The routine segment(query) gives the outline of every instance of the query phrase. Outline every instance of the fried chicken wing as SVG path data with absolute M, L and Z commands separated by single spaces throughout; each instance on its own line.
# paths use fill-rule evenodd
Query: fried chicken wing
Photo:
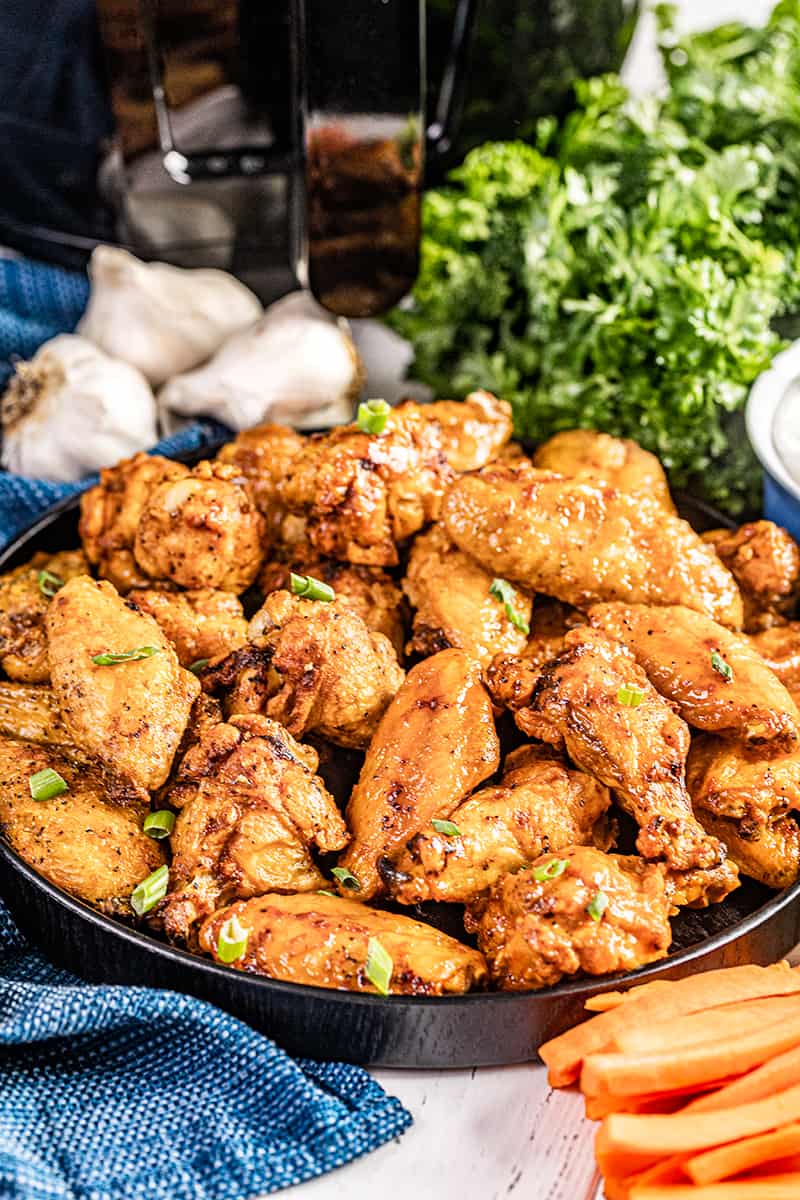
M 325 881 L 311 858 L 312 845 L 326 852 L 340 849 L 348 842 L 348 832 L 334 801 L 315 772 L 318 764 L 315 750 L 297 743 L 281 725 L 263 716 L 241 716 L 207 730 L 184 757 L 166 800 L 179 811 L 172 837 L 171 890 L 161 909 L 166 933 L 174 940 L 189 941 L 193 925 L 223 904 L 271 891 L 306 891 L 325 887 Z
M 512 621 L 502 600 L 492 594 L 493 576 L 451 542 L 440 525 L 434 525 L 415 539 L 409 558 L 403 589 L 415 611 L 412 638 L 407 647 L 408 655 L 428 656 L 450 647 L 460 648 L 482 663 L 487 663 L 496 652 L 516 653 L 523 650 L 531 617 L 532 601 L 530 595 L 508 584 L 516 623 Z
M 614 603 L 595 606 L 588 611 L 591 624 L 626 645 L 658 691 L 675 705 L 685 721 L 696 728 L 746 740 L 752 746 L 769 744 L 776 753 L 797 743 L 800 714 L 788 691 L 755 651 L 746 636 L 732 633 L 702 614 L 682 606 L 655 607 Z
M 518 726 L 527 734 L 565 749 L 575 764 L 615 791 L 616 797 L 641 827 L 636 847 L 645 859 L 664 859 L 672 869 L 714 868 L 724 860 L 724 847 L 706 835 L 694 816 L 685 783 L 685 764 L 690 741 L 688 728 L 651 684 L 628 650 L 602 631 L 582 626 L 565 634 L 563 652 L 540 670 L 523 659 L 496 659 L 488 673 L 489 687 L 497 701 L 511 708 Z M 642 695 L 635 707 L 620 700 L 620 690 L 630 688 Z
M 16 683 L 7 683 L 0 681 L 0 735 L 21 740 L 54 745 L 70 745 L 70 739 L 61 717 L 58 702 L 52 689 L 43 685 L 31 685 Z
M 614 488 L 622 492 L 647 496 L 668 512 L 675 514 L 675 508 L 664 471 L 657 457 L 644 449 L 634 440 L 616 438 L 604 433 L 583 429 L 575 429 L 558 433 L 540 445 L 533 455 L 533 465 L 540 469 Z
M 611 827 L 605 816 L 611 800 L 608 789 L 583 772 L 568 768 L 564 762 L 543 747 L 521 747 L 508 756 L 500 784 L 483 788 L 459 805 L 448 818 L 459 832 L 447 835 L 432 827 L 415 835 L 390 870 L 383 870 L 393 899 L 407 905 L 429 900 L 459 903 L 469 903 L 509 872 L 515 871 L 545 854 L 572 845 L 594 845 L 606 851 L 613 842 Z
M 385 714 L 369 746 L 359 780 L 347 807 L 347 820 L 354 839 L 340 863 L 360 881 L 359 898 L 368 899 L 384 889 L 378 865 L 383 858 L 391 862 L 415 833 L 427 828 L 434 817 L 449 818 L 462 799 L 498 768 L 499 746 L 489 697 L 481 682 L 479 666 L 461 650 L 450 649 L 426 659 L 413 667 Z
M 153 589 L 135 589 L 127 597 L 139 610 L 153 617 L 175 649 L 182 666 L 189 667 L 199 660 L 211 659 L 241 647 L 247 640 L 247 624 L 239 598 L 229 592 L 207 588 L 179 592 Z
M 719 816 L 704 809 L 698 809 L 698 818 L 710 834 L 724 841 L 729 856 L 743 874 L 769 887 L 779 890 L 792 885 L 800 876 L 800 824 L 791 816 L 786 816 L 770 824 L 759 827 L 756 836 L 744 836 L 741 823 L 735 819 Z
M 218 461 L 232 465 L 247 481 L 258 508 L 267 519 L 272 530 L 279 527 L 284 511 L 278 500 L 277 494 L 280 481 L 287 475 L 290 463 L 296 458 L 304 446 L 305 438 L 290 427 L 279 424 L 267 423 L 239 433 L 234 440 L 221 448 L 217 456 Z
M 742 742 L 719 738 L 712 735 L 700 735 L 693 738 L 687 762 L 687 785 L 695 810 L 702 808 L 720 816 L 738 819 L 744 832 L 754 832 L 764 825 L 773 823 L 792 809 L 800 808 L 800 748 L 796 747 L 788 753 L 768 758 L 759 755 Z
M 144 789 L 155 789 L 164 783 L 201 686 L 194 675 L 180 667 L 174 649 L 153 618 L 123 601 L 111 584 L 81 576 L 68 581 L 52 600 L 46 617 L 52 684 L 67 732 L 76 746 Z M 149 655 L 111 665 L 94 663 L 95 655 L 138 653 L 144 646 Z
M 572 847 L 540 858 L 531 868 L 503 877 L 490 893 L 467 908 L 466 928 L 476 933 L 479 946 L 487 960 L 493 982 L 503 990 L 521 991 L 552 986 L 564 976 L 582 971 L 592 976 L 628 971 L 665 957 L 672 939 L 669 918 L 670 905 L 663 866 L 633 856 L 609 855 L 590 847 Z M 553 878 L 539 878 L 549 868 Z
M 298 895 L 267 895 L 225 908 L 205 922 L 200 933 L 200 948 L 216 957 L 221 927 L 233 916 L 248 934 L 244 955 L 233 964 L 236 968 L 290 982 L 369 993 L 377 991 L 368 974 L 367 963 L 371 943 L 377 941 L 393 962 L 388 991 L 393 994 L 430 996 L 463 993 L 486 985 L 487 971 L 483 955 L 430 926 L 401 915 L 377 910 L 347 898 L 305 893 Z
M 786 530 L 770 521 L 760 520 L 746 524 L 734 530 L 723 529 L 708 531 L 702 538 L 711 545 L 736 580 L 744 601 L 744 629 L 748 632 L 756 632 L 782 622 L 792 611 L 800 594 L 800 549 Z
M 450 466 L 459 473 L 477 469 L 493 461 L 508 443 L 513 431 L 512 406 L 487 391 L 479 390 L 468 395 L 463 401 L 442 400 L 423 405 L 407 399 L 394 408 L 391 421 L 400 424 L 409 416 L 435 423 L 439 428 L 444 453 Z
M 776 625 L 748 637 L 750 644 L 788 690 L 792 693 L 800 691 L 800 621 L 793 621 L 780 625 Z
M 0 666 L 9 679 L 30 684 L 47 683 L 50 677 L 44 621 L 50 598 L 60 583 L 88 571 L 85 555 L 80 551 L 64 551 L 53 555 L 40 551 L 28 562 L 0 577 Z
M 141 453 L 112 467 L 101 470 L 99 483 L 82 495 L 79 531 L 86 556 L 101 577 L 109 580 L 122 594 L 133 587 L 147 587 L 150 582 L 146 573 L 134 558 L 133 549 L 139 520 L 150 492 L 159 485 L 186 477 L 190 470 L 184 465 L 159 456 Z
M 236 593 L 244 591 L 254 580 L 267 548 L 267 522 L 258 510 L 243 478 L 231 464 L 201 462 L 187 475 L 152 488 L 145 501 L 137 526 L 134 547 L 135 558 L 145 573 L 154 579 L 166 579 L 188 589 L 215 588 Z
M 142 832 L 143 810 L 111 803 L 104 790 L 102 774 L 85 763 L 75 764 L 71 758 L 54 749 L 0 737 L 0 831 L 20 856 L 48 880 L 106 913 L 131 916 L 130 896 L 136 886 L 165 861 L 160 845 Z M 48 767 L 56 771 L 68 785 L 68 790 L 50 800 L 39 801 L 32 799 L 29 777 Z
M 493 574 L 583 609 L 596 602 L 617 600 L 630 603 L 681 604 L 694 608 L 733 628 L 741 627 L 742 601 L 731 573 L 687 523 L 668 513 L 652 500 L 530 468 L 496 465 L 457 479 L 449 488 L 442 504 L 442 519 L 449 537 Z

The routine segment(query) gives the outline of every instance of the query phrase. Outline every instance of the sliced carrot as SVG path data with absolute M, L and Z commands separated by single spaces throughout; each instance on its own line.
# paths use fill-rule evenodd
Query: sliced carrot
M 662 1160 L 645 1170 L 632 1175 L 622 1176 L 608 1176 L 603 1178 L 605 1200 L 630 1200 L 631 1189 L 635 1186 L 657 1183 L 686 1183 L 687 1179 L 682 1167 L 684 1159 L 680 1156 L 674 1156 L 670 1158 Z
M 613 1092 L 603 1091 L 585 1094 L 585 1112 L 588 1119 L 599 1120 L 613 1112 L 672 1112 L 685 1105 L 687 1098 L 695 1097 L 701 1089 L 704 1096 L 707 1091 L 722 1088 L 728 1081 L 723 1080 L 705 1084 L 700 1088 L 693 1086 L 688 1088 L 630 1096 L 619 1095 Z
M 634 1022 L 646 1025 L 658 1021 L 665 1021 L 705 1009 L 768 996 L 785 995 L 800 991 L 800 973 L 782 963 L 769 967 L 749 965 L 719 969 L 676 981 L 656 981 L 634 990 L 630 1000 L 577 1026 L 540 1047 L 539 1053 L 549 1070 L 549 1080 L 553 1087 L 567 1086 L 578 1078 L 584 1057 L 608 1048 L 618 1035 Z
M 686 1111 L 709 1112 L 738 1106 L 759 1100 L 793 1086 L 800 1077 L 800 1047 L 793 1047 L 717 1090 L 699 1097 L 688 1104 Z
M 800 1015 L 800 995 L 769 997 L 711 1008 L 672 1020 L 643 1025 L 635 1024 L 619 1033 L 614 1040 L 618 1050 L 626 1054 L 640 1054 L 657 1053 L 668 1047 L 673 1053 L 688 1046 L 726 1038 L 737 1038 L 744 1034 L 772 1023 Z
M 634 1184 L 629 1193 L 630 1200 L 800 1200 L 800 1173 L 787 1175 L 755 1177 L 745 1180 L 728 1181 L 700 1187 L 692 1185 L 670 1184 Z
M 792 1154 L 800 1153 L 800 1124 L 795 1123 L 767 1133 L 744 1139 L 738 1142 L 718 1147 L 689 1159 L 685 1169 L 695 1184 L 709 1184 L 734 1176 Z

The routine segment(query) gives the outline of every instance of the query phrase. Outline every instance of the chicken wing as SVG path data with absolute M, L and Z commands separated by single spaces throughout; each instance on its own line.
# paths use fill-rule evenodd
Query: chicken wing
M 675 508 L 664 471 L 657 457 L 644 449 L 634 440 L 616 438 L 604 433 L 582 429 L 574 429 L 556 434 L 538 447 L 533 456 L 533 465 L 540 469 L 614 488 L 622 492 L 649 497 L 663 509 L 674 514 Z
M 656 604 L 686 604 L 733 628 L 741 627 L 742 601 L 732 576 L 715 554 L 688 525 L 651 500 L 530 468 L 496 465 L 457 479 L 449 488 L 442 504 L 442 519 L 450 539 L 493 574 L 584 609 L 594 602 L 615 600 Z
M 234 466 L 239 474 L 247 480 L 258 508 L 267 519 L 272 531 L 276 531 L 280 526 L 284 511 L 278 500 L 277 494 L 280 481 L 286 476 L 291 462 L 301 452 L 306 438 L 287 426 L 267 423 L 239 433 L 234 440 L 221 448 L 217 456 L 218 461 Z
M 354 839 L 340 864 L 357 878 L 359 899 L 368 899 L 384 889 L 378 864 L 385 858 L 390 864 L 413 835 L 429 826 L 432 818 L 449 818 L 462 799 L 498 768 L 499 746 L 489 697 L 481 682 L 479 666 L 462 651 L 450 649 L 426 659 L 414 666 L 387 710 L 369 746 L 359 780 L 347 807 L 347 820 Z
M 200 948 L 216 957 L 221 927 L 234 916 L 248 937 L 244 954 L 233 965 L 238 969 L 290 982 L 359 992 L 376 993 L 367 959 L 376 943 L 391 959 L 390 994 L 430 996 L 463 993 L 486 985 L 487 971 L 483 955 L 430 926 L 401 915 L 378 910 L 346 898 L 309 893 L 298 895 L 266 895 L 222 909 L 203 924 L 200 934 Z
M 194 924 L 223 904 L 271 891 L 306 891 L 325 887 L 325 881 L 311 858 L 312 845 L 326 852 L 340 849 L 348 842 L 348 832 L 334 801 L 315 772 L 318 758 L 313 748 L 300 745 L 276 722 L 262 716 L 241 716 L 207 730 L 183 758 L 166 800 L 179 811 L 172 837 L 173 858 L 170 891 L 161 909 L 166 933 L 174 940 L 189 941 Z
M 231 464 L 201 462 L 187 475 L 152 488 L 147 495 L 137 526 L 134 547 L 136 561 L 151 579 L 165 579 L 188 589 L 215 588 L 236 593 L 242 592 L 254 581 L 267 548 L 267 522 L 258 510 L 243 478 Z
M 0 831 L 20 856 L 51 882 L 109 914 L 132 916 L 130 897 L 134 887 L 165 861 L 160 845 L 142 833 L 142 810 L 134 806 L 119 806 L 108 801 L 100 773 L 85 763 L 76 764 L 59 750 L 0 737 Z M 68 790 L 50 800 L 38 801 L 31 798 L 30 776 L 48 768 L 55 770 L 67 784 Z
M 595 606 L 588 611 L 591 624 L 626 645 L 658 691 L 675 705 L 685 721 L 696 728 L 745 740 L 752 746 L 767 745 L 776 753 L 797 743 L 800 714 L 788 691 L 754 650 L 746 636 L 732 633 L 702 614 L 682 606 L 655 607 L 614 603 Z
M 154 589 L 135 589 L 127 597 L 139 610 L 153 617 L 175 649 L 182 666 L 189 667 L 201 660 L 214 658 L 243 646 L 247 640 L 247 624 L 241 603 L 233 593 L 208 588 L 180 592 Z
M 793 884 L 800 876 L 800 824 L 791 816 L 786 816 L 771 824 L 760 826 L 756 836 L 744 836 L 741 824 L 735 819 L 719 816 L 703 809 L 698 809 L 698 818 L 710 834 L 724 841 L 729 856 L 743 874 L 771 888 L 780 890 Z
M 505 875 L 520 868 L 546 853 L 574 845 L 594 845 L 606 851 L 613 842 L 612 827 L 604 817 L 610 804 L 610 791 L 589 775 L 571 768 L 544 747 L 526 746 L 514 751 L 506 760 L 504 773 L 499 785 L 484 788 L 460 804 L 449 817 L 457 832 L 438 832 L 434 826 L 417 834 L 391 868 L 383 869 L 392 898 L 405 905 L 430 900 L 468 904 Z
M 590 847 L 573 847 L 542 857 L 528 869 L 503 877 L 488 894 L 467 908 L 466 928 L 477 934 L 478 945 L 486 957 L 493 982 L 503 990 L 522 991 L 555 985 L 562 977 L 582 971 L 592 976 L 628 971 L 665 957 L 672 939 L 669 917 L 670 905 L 663 865 L 648 863 L 638 857 L 607 854 Z
M 139 612 L 120 597 L 111 584 L 80 576 L 67 582 L 51 601 L 46 618 L 52 682 L 67 732 L 77 747 L 144 789 L 154 789 L 164 783 L 188 721 L 192 704 L 201 690 L 197 677 L 180 667 L 174 650 L 153 617 Z M 131 656 L 123 661 L 108 663 L 108 656 Z
M 0 577 L 0 666 L 9 679 L 30 684 L 47 683 L 50 677 L 44 621 L 50 599 L 62 582 L 88 571 L 86 559 L 81 551 L 64 551 L 53 555 L 43 552 L 38 553 L 27 563 Z
M 488 674 L 489 687 L 496 699 L 512 708 L 517 725 L 527 734 L 565 749 L 575 764 L 615 791 L 616 797 L 641 827 L 636 847 L 645 859 L 664 859 L 672 869 L 714 868 L 724 860 L 724 847 L 706 835 L 694 816 L 685 784 L 685 764 L 690 741 L 688 728 L 656 691 L 627 649 L 603 632 L 583 626 L 566 633 L 563 652 L 539 671 L 523 659 L 496 659 Z M 625 689 L 634 689 L 640 700 L 635 706 L 625 703 Z
M 734 530 L 722 529 L 710 531 L 703 535 L 704 540 L 713 546 L 721 560 L 733 575 L 740 589 L 744 605 L 744 629 L 748 632 L 756 632 L 781 622 L 792 613 L 800 593 L 800 549 L 786 530 L 770 521 L 761 520 L 748 523 Z
M 780 625 L 776 625 L 748 637 L 750 644 L 789 691 L 793 693 L 800 691 L 800 621 L 793 621 Z
M 508 443 L 513 431 L 512 406 L 483 389 L 470 394 L 462 401 L 442 400 L 427 404 L 419 404 L 413 401 L 404 401 L 394 408 L 391 419 L 393 423 L 402 424 L 407 417 L 433 422 L 438 426 L 444 453 L 450 466 L 459 473 L 478 469 L 493 461 Z
M 763 825 L 773 823 L 792 809 L 800 808 L 800 747 L 783 755 L 766 758 L 751 750 L 743 742 L 718 738 L 712 735 L 700 735 L 693 738 L 687 762 L 687 785 L 695 810 L 702 808 L 721 816 L 737 819 L 746 833 L 754 833 Z
M 407 647 L 408 655 L 428 656 L 450 647 L 460 648 L 482 663 L 487 663 L 496 652 L 516 653 L 522 651 L 526 643 L 532 608 L 531 596 L 508 584 L 510 609 L 492 592 L 493 576 L 451 542 L 440 525 L 435 525 L 415 539 L 409 558 L 403 589 L 415 611 L 412 638 Z
M 140 453 L 100 472 L 100 482 L 82 495 L 79 531 L 86 556 L 101 577 L 110 580 L 122 594 L 133 587 L 146 587 L 151 583 L 142 567 L 135 560 L 133 550 L 139 519 L 152 489 L 166 482 L 186 477 L 190 470 L 184 465 L 159 456 Z
M 0 682 L 0 734 L 7 737 L 39 743 L 70 746 L 71 740 L 62 720 L 58 702 L 52 689 L 48 686 Z

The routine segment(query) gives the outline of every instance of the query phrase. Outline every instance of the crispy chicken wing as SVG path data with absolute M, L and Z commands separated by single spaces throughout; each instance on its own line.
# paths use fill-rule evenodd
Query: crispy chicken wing
M 231 464 L 201 462 L 187 475 L 152 488 L 146 498 L 136 530 L 134 553 L 138 563 L 152 579 L 167 579 L 186 589 L 215 588 L 236 593 L 244 591 L 254 580 L 267 548 L 267 523 L 257 507 L 242 476 Z
M 744 629 L 749 632 L 756 632 L 781 622 L 792 612 L 800 593 L 800 549 L 786 530 L 770 521 L 761 520 L 745 524 L 734 530 L 722 529 L 710 531 L 703 535 L 704 540 L 711 544 L 738 584 L 744 602 Z
M 444 453 L 451 467 L 459 473 L 477 469 L 493 461 L 509 441 L 513 431 L 512 406 L 487 391 L 479 390 L 470 394 L 462 401 L 442 400 L 427 404 L 419 404 L 413 401 L 404 401 L 393 410 L 392 421 L 401 424 L 407 417 L 420 418 L 438 425 Z
M 87 572 L 88 568 L 85 557 L 81 551 L 64 551 L 53 555 L 43 552 L 36 553 L 31 560 L 0 577 L 0 667 L 10 679 L 29 684 L 47 683 L 50 677 L 44 621 L 50 599 L 59 582 Z
M 689 729 L 649 682 L 629 651 L 602 631 L 580 626 L 565 635 L 563 652 L 539 671 L 524 659 L 496 659 L 488 673 L 489 686 L 496 699 L 512 709 L 517 725 L 527 734 L 565 749 L 575 764 L 615 791 L 617 799 L 641 826 L 636 849 L 647 859 L 663 858 L 673 869 L 713 868 L 724 860 L 724 849 L 715 839 L 707 837 L 694 817 L 685 784 L 685 764 L 689 746 Z M 634 688 L 641 693 L 641 701 L 633 707 L 619 699 L 622 688 Z
M 742 873 L 771 888 L 780 890 L 793 884 L 800 875 L 800 824 L 791 816 L 786 816 L 771 824 L 760 826 L 755 836 L 744 835 L 741 823 L 735 819 L 719 816 L 704 809 L 698 809 L 698 818 L 710 834 L 724 841 L 729 856 Z
M 500 784 L 483 788 L 459 805 L 449 818 L 459 832 L 451 834 L 439 832 L 433 827 L 416 834 L 391 870 L 383 870 L 392 898 L 405 905 L 431 900 L 468 904 L 507 873 L 527 865 L 544 854 L 572 845 L 594 845 L 606 851 L 613 842 L 611 827 L 605 816 L 611 800 L 608 789 L 583 772 L 568 768 L 563 761 L 543 747 L 521 747 L 508 756 Z
M 206 588 L 179 592 L 153 589 L 137 589 L 131 592 L 128 598 L 139 610 L 152 616 L 175 648 L 181 665 L 188 667 L 200 660 L 213 658 L 241 647 L 247 640 L 247 623 L 240 600 L 230 592 Z
M 706 616 L 683 606 L 654 607 L 613 603 L 595 606 L 589 610 L 590 623 L 627 646 L 658 691 L 673 703 L 687 723 L 700 729 L 746 740 L 752 746 L 769 744 L 776 753 L 797 743 L 800 715 L 788 691 L 755 651 L 746 636 L 730 632 Z
M 633 440 L 616 438 L 604 433 L 582 429 L 574 429 L 556 434 L 538 447 L 533 456 L 534 467 L 614 488 L 622 492 L 647 496 L 667 511 L 674 514 L 675 508 L 664 471 L 657 457 L 644 449 Z
M 630 970 L 665 957 L 672 939 L 669 918 L 670 904 L 663 865 L 648 863 L 638 857 L 606 854 L 589 846 L 562 849 L 558 855 L 544 855 L 530 868 L 505 877 L 467 910 L 466 927 L 477 934 L 478 944 L 487 959 L 493 982 L 503 990 L 521 991 L 552 986 L 564 976 L 582 971 L 593 976 Z M 553 878 L 540 878 L 549 867 Z
M 39 743 L 59 745 L 71 745 L 71 740 L 62 720 L 58 702 L 52 689 L 48 686 L 0 682 L 0 734 L 7 737 Z
M 71 758 L 52 748 L 0 738 L 0 831 L 21 857 L 51 882 L 108 913 L 133 916 L 129 901 L 135 886 L 165 861 L 159 844 L 142 833 L 143 811 L 135 806 L 121 806 L 110 802 L 105 792 L 102 774 L 85 763 L 75 764 Z M 68 784 L 68 791 L 45 802 L 32 799 L 29 781 L 33 774 L 48 768 L 55 770 Z
M 742 742 L 719 738 L 712 735 L 700 735 L 693 738 L 687 762 L 687 785 L 695 810 L 702 808 L 724 817 L 736 818 L 745 832 L 755 832 L 763 825 L 773 823 L 792 809 L 800 808 L 800 748 L 796 747 L 787 753 L 776 757 L 765 758 Z
M 800 621 L 793 621 L 780 625 L 776 625 L 748 637 L 750 644 L 774 673 L 791 693 L 800 691 Z
M 449 818 L 462 799 L 496 770 L 499 763 L 499 747 L 489 696 L 481 683 L 479 665 L 459 649 L 449 649 L 420 662 L 411 671 L 386 712 L 370 744 L 358 782 L 347 807 L 347 819 L 354 838 L 341 863 L 360 881 L 359 899 L 368 899 L 383 889 L 379 866 L 383 858 L 391 862 L 413 835 L 429 826 L 432 817 Z
M 484 985 L 488 976 L 483 955 L 430 926 L 401 915 L 377 910 L 347 898 L 308 893 L 297 895 L 267 895 L 225 908 L 206 921 L 200 933 L 200 948 L 216 957 L 220 932 L 224 923 L 234 915 L 248 936 L 244 955 L 233 964 L 239 969 L 295 983 L 362 992 L 377 992 L 366 967 L 371 944 L 377 941 L 393 962 L 388 990 L 393 994 L 432 996 L 463 993 Z
M 621 600 L 629 603 L 686 604 L 733 628 L 741 627 L 742 601 L 732 576 L 715 554 L 688 525 L 650 499 L 528 468 L 496 465 L 457 479 L 445 494 L 441 516 L 450 539 L 495 575 L 582 608 L 599 601 Z
M 348 832 L 334 801 L 315 772 L 318 757 L 312 748 L 298 744 L 281 725 L 263 716 L 241 716 L 207 730 L 185 756 L 166 799 L 180 809 L 172 837 L 171 891 L 162 908 L 165 931 L 173 939 L 187 941 L 194 924 L 223 904 L 269 891 L 308 891 L 326 886 L 311 856 L 312 845 L 326 852 L 341 849 L 348 841 Z
M 460 648 L 482 663 L 487 663 L 496 652 L 521 653 L 526 643 L 532 605 L 531 597 L 520 589 L 509 586 L 515 623 L 511 619 L 502 600 L 492 594 L 493 576 L 451 542 L 440 525 L 435 525 L 415 539 L 409 558 L 403 589 L 415 611 L 412 638 L 407 647 L 408 655 L 426 656 L 450 647 Z
M 165 782 L 175 753 L 188 722 L 191 707 L 201 688 L 196 676 L 180 667 L 174 650 L 155 620 L 126 603 L 110 584 L 81 576 L 68 581 L 52 600 L 46 617 L 52 682 L 67 732 L 76 746 L 144 789 L 154 789 Z M 152 652 L 148 656 L 111 665 L 98 665 L 92 660 L 96 655 L 137 653 L 143 646 Z
M 111 582 L 123 593 L 134 587 L 147 587 L 150 582 L 143 568 L 134 560 L 133 550 L 139 519 L 152 489 L 166 482 L 186 477 L 190 471 L 185 465 L 160 457 L 139 453 L 133 457 L 101 471 L 99 484 L 85 492 L 81 498 L 80 535 L 88 562 L 97 567 L 98 574 Z
M 221 448 L 217 456 L 218 461 L 234 466 L 239 474 L 247 480 L 258 508 L 267 519 L 271 530 L 278 530 L 284 511 L 277 498 L 278 484 L 287 475 L 290 464 L 303 448 L 305 438 L 290 427 L 279 424 L 267 423 L 239 433 L 234 440 Z

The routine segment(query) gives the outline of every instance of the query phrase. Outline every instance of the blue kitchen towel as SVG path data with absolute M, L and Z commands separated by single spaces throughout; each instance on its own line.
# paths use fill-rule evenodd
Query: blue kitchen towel
M 298 1183 L 342 1165 L 399 1135 L 411 1124 L 410 1114 L 360 1067 L 292 1059 L 268 1039 L 204 1001 L 164 990 L 86 985 L 66 971 L 55 968 L 26 943 L 0 901 L 0 1198 L 12 1200 L 247 1200 Z

